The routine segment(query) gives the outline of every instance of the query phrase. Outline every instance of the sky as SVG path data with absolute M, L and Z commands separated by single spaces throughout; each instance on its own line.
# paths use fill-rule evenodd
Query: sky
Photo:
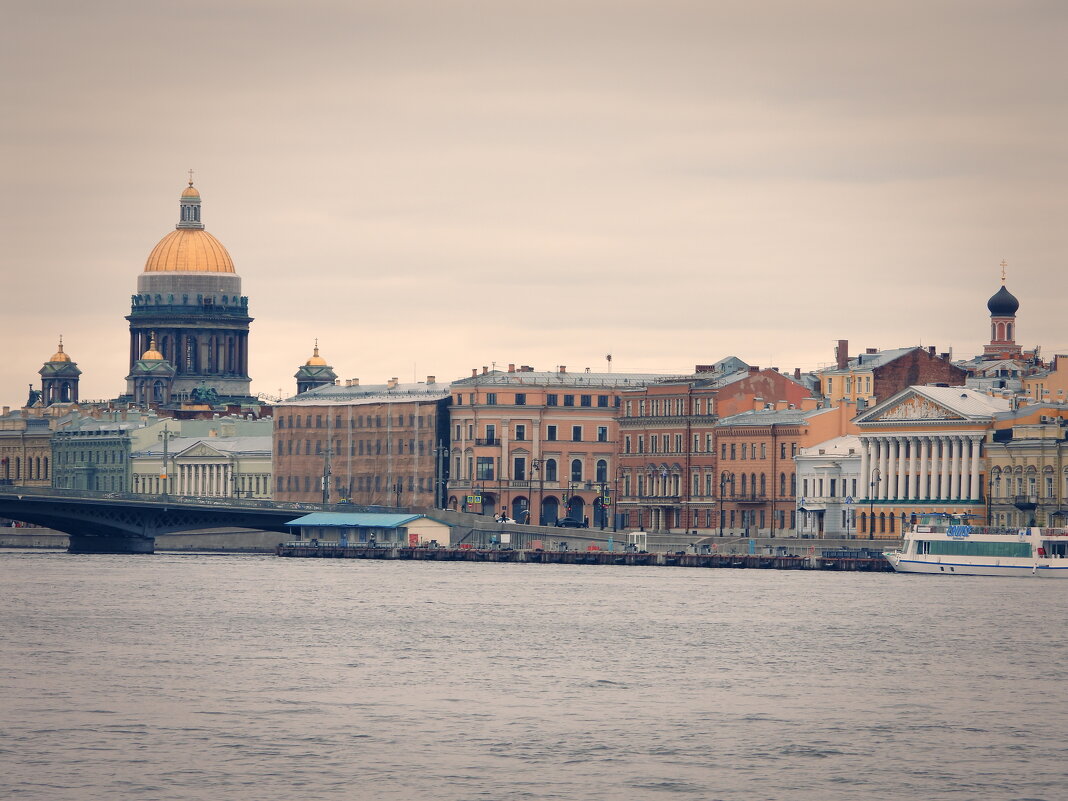
M 17 407 L 60 337 L 82 371 L 82 398 L 113 398 L 126 388 L 129 300 L 148 253 L 177 223 L 178 197 L 191 167 L 203 199 L 203 221 L 232 255 L 251 309 L 250 371 L 254 392 L 288 397 L 315 341 L 340 377 L 372 382 L 462 378 L 474 368 L 525 364 L 544 369 L 612 370 L 680 373 L 732 354 L 761 367 L 814 369 L 832 362 L 836 340 L 849 339 L 851 350 L 924 344 L 970 358 L 990 339 L 986 300 L 1000 287 L 1000 261 L 1008 261 L 1008 288 L 1019 298 L 1018 341 L 1047 355 L 1068 350 L 1060 313 L 1067 288 L 1068 3 L 965 0 L 924 2 L 647 0 L 335 0 L 150 3 L 47 1 L 9 5 L 0 35 L 0 150 L 4 157 L 0 228 L 4 323 L 0 400 Z

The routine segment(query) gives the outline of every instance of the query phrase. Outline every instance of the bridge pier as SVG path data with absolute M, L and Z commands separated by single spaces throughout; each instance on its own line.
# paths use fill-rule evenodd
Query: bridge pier
M 70 534 L 67 552 L 73 554 L 154 554 L 155 538 L 147 537 L 132 537 L 117 535 L 98 535 Z

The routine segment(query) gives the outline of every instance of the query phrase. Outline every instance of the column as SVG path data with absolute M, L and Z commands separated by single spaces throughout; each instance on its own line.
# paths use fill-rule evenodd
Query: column
M 971 455 L 971 442 L 969 437 L 961 437 L 960 493 L 957 497 L 962 500 L 968 498 L 970 493 Z
M 908 486 L 909 477 L 908 473 L 910 462 L 909 449 L 910 441 L 906 436 L 899 439 L 899 453 L 897 493 L 896 497 L 900 500 L 904 500 L 908 497 L 909 485 Z
M 889 441 L 885 438 L 879 438 L 880 466 L 880 479 L 877 488 L 877 499 L 882 500 L 886 500 L 889 483 Z
M 903 483 L 898 496 L 902 499 L 908 499 L 912 497 L 912 480 L 916 469 L 915 446 L 915 442 L 913 437 L 905 437 L 903 440 L 903 453 L 907 454 L 902 461 L 902 477 Z
M 929 472 L 930 450 L 931 441 L 929 437 L 922 437 L 920 443 L 920 460 L 919 483 L 919 491 L 916 497 L 920 500 L 928 500 L 931 496 L 929 482 Z
M 889 452 L 887 463 L 887 471 L 883 478 L 885 488 L 882 498 L 885 500 L 896 498 L 897 486 L 897 461 L 899 450 L 899 443 L 897 438 L 892 437 L 887 440 L 887 445 Z
M 866 499 L 870 498 L 872 489 L 869 485 L 871 480 L 871 454 L 870 452 L 871 444 L 870 440 L 862 439 L 861 458 L 859 481 L 864 496 L 853 498 L 858 503 L 862 497 Z
M 971 465 L 970 488 L 969 498 L 974 501 L 980 500 L 980 477 L 979 472 L 980 468 L 981 440 L 977 438 L 971 438 Z
M 913 437 L 910 441 L 911 452 L 911 460 L 910 499 L 917 500 L 921 497 L 921 492 L 920 479 L 921 471 L 925 471 L 922 459 L 921 449 L 924 438 L 920 437 Z
M 951 458 L 950 449 L 950 441 L 948 437 L 943 436 L 939 438 L 940 464 L 941 470 L 940 491 L 939 496 L 941 500 L 945 500 L 949 499 Z
M 951 447 L 952 449 L 950 477 L 950 497 L 954 499 L 960 499 L 962 443 L 960 436 L 955 436 L 951 438 Z

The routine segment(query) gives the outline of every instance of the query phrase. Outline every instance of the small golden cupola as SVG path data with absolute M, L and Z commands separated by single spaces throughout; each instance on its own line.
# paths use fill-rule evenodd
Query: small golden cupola
M 320 356 L 317 338 L 313 350 L 313 355 L 305 362 L 306 366 L 326 366 L 327 364 L 326 360 Z
M 337 375 L 332 368 L 320 354 L 317 340 L 316 338 L 313 354 L 298 370 L 294 377 L 297 379 L 297 395 L 301 394 L 310 390 L 329 385 L 334 385 L 337 379 Z
M 57 351 L 48 361 L 51 363 L 69 363 L 73 361 L 70 356 L 64 352 L 62 336 L 60 336 Z
M 162 353 L 158 350 L 155 332 L 151 332 L 150 339 L 149 348 L 142 354 L 141 359 L 144 361 L 164 361 L 165 359 Z

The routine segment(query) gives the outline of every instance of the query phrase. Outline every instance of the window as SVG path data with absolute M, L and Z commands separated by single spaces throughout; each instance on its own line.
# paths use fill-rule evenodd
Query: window
M 630 454 L 632 445 L 631 440 L 631 436 L 627 435 L 624 439 L 624 453 Z
M 546 441 L 556 441 L 558 437 L 557 430 L 558 432 L 557 425 L 548 425 L 546 431 Z
M 786 459 L 786 443 L 780 443 L 780 458 Z
M 681 453 L 683 449 L 682 438 L 682 434 L 675 434 L 674 439 L 675 453 Z
M 721 446 L 721 459 L 726 461 L 727 455 L 727 443 L 722 443 Z
M 580 407 L 592 407 L 592 395 L 580 395 Z
M 522 424 L 517 424 L 515 428 L 515 441 L 526 441 L 526 425 Z
M 515 457 L 513 461 L 513 472 L 512 477 L 514 480 L 521 481 L 526 480 L 526 457 Z
M 582 425 L 573 425 L 572 428 L 572 441 L 578 442 L 582 441 Z
M 607 482 L 608 478 L 608 465 L 606 460 L 602 459 L 597 461 L 595 469 L 595 480 L 598 482 Z
M 601 408 L 607 408 L 609 405 L 609 395 L 597 395 L 597 406 Z
M 554 393 L 546 394 L 546 406 L 558 406 L 558 395 Z
M 597 429 L 597 442 L 608 442 L 608 428 L 605 426 L 599 426 Z
M 575 482 L 583 480 L 583 476 L 582 461 L 579 459 L 573 459 L 571 462 L 571 481 Z
M 558 477 L 557 462 L 556 460 L 551 458 L 544 461 L 544 480 L 549 481 L 557 481 Z
M 514 405 L 526 405 L 526 393 L 516 393 L 514 397 Z
M 495 444 L 496 434 L 496 430 L 495 425 L 491 424 L 487 424 L 485 428 L 485 434 L 486 444 L 490 445 Z
M 760 459 L 767 459 L 767 444 L 762 442 L 760 445 Z
M 495 392 L 490 392 L 486 394 L 486 405 L 497 405 L 497 396 Z
M 746 460 L 748 455 L 748 443 L 742 443 L 741 446 L 741 457 L 740 455 L 741 460 Z
M 494 476 L 494 461 L 493 457 L 478 457 L 476 461 L 476 480 L 493 480 Z
M 565 394 L 563 397 L 563 405 L 566 407 L 574 407 L 574 395 Z
M 736 445 L 732 442 L 730 445 L 730 459 L 735 461 L 736 455 Z

